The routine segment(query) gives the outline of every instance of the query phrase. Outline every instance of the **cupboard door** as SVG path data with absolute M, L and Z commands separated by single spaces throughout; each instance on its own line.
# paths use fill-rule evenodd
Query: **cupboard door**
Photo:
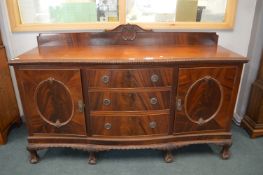
M 80 71 L 78 70 L 29 70 L 21 69 L 15 71 L 18 79 L 19 88 L 22 99 L 23 106 L 30 135 L 37 134 L 67 134 L 86 135 L 86 129 L 84 112 L 83 108 L 84 106 L 83 101 Z
M 176 111 L 174 131 L 176 133 L 207 131 L 211 130 L 212 131 L 224 130 L 225 131 L 229 130 L 231 124 L 231 120 L 233 116 L 233 111 L 235 102 L 236 92 L 236 86 L 238 86 L 239 80 L 238 71 L 239 71 L 238 67 L 232 66 L 234 67 L 208 67 L 204 68 L 200 67 L 194 68 L 179 68 L 179 76 L 176 100 Z

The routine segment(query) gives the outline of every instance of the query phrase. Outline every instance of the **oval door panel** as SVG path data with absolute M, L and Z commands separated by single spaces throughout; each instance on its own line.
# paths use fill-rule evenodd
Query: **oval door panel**
M 198 80 L 194 83 L 191 86 L 188 90 L 188 91 L 185 98 L 185 112 L 190 121 L 191 121 L 200 125 L 204 124 L 208 122 L 214 118 L 216 116 L 220 109 L 223 101 L 223 90 L 221 84 L 215 79 L 209 76 L 207 76 Z
M 74 110 L 74 105 L 69 89 L 61 82 L 52 78 L 48 78 L 48 79 L 41 82 L 37 87 L 35 93 L 35 101 L 37 108 L 38 112 L 41 117 L 45 122 L 58 128 L 67 124 L 70 122 L 73 116 Z

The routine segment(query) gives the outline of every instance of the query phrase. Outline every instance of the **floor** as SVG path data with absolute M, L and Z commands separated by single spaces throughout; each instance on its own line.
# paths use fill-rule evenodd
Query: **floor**
M 54 149 L 44 150 L 39 152 L 41 159 L 40 163 L 32 165 L 28 162 L 28 155 L 26 149 L 26 139 L 27 135 L 25 126 L 13 129 L 10 134 L 8 144 L 0 147 L 0 175 L 53 175 L 57 174 L 66 175 L 104 175 L 108 174 L 121 175 L 161 175 L 165 174 L 178 175 L 263 175 L 263 138 L 254 139 L 250 139 L 245 131 L 237 126 L 233 126 L 233 145 L 231 149 L 232 153 L 232 157 L 228 160 L 221 160 L 219 156 L 220 147 L 212 145 L 198 145 L 182 148 L 174 151 L 175 162 L 168 164 L 163 162 L 161 151 L 146 150 L 126 151 L 117 151 L 103 152 L 98 155 L 97 165 L 89 165 L 87 159 L 88 153 L 76 150 L 66 149 Z

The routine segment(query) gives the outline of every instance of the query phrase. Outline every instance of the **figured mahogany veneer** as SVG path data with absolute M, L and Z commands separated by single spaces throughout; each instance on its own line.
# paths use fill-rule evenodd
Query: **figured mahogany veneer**
M 169 109 L 170 107 L 170 92 L 168 91 L 160 91 L 158 88 L 158 91 L 151 91 L 151 89 L 146 89 L 145 88 L 146 92 L 135 92 L 131 91 L 127 92 L 113 92 L 109 91 L 93 92 L 89 93 L 89 98 L 90 110 L 93 111 L 135 111 L 160 110 Z
M 146 135 L 144 136 L 159 135 L 167 135 L 169 130 L 169 113 L 165 113 L 167 114 L 152 114 L 144 115 L 146 114 L 134 115 L 135 114 L 128 115 L 124 115 L 122 116 L 117 114 L 107 115 L 96 115 L 98 116 L 93 115 L 91 116 L 92 128 L 92 134 L 95 136 L 139 136 Z
M 20 69 L 16 70 L 17 78 L 22 81 L 18 81 L 20 90 L 20 93 L 23 97 L 23 101 L 27 101 L 23 104 L 24 110 L 26 117 L 29 135 L 36 135 L 46 133 L 51 133 L 86 135 L 86 129 L 85 118 L 83 111 L 79 112 L 78 105 L 79 101 L 83 101 L 81 81 L 80 71 L 76 69 L 58 70 L 59 69 L 53 70 L 25 69 Z
M 40 149 L 55 147 L 65 147 L 90 151 L 90 164 L 96 164 L 95 152 L 116 149 L 158 149 L 166 151 L 164 158 L 166 162 L 171 162 L 173 158 L 170 150 L 192 144 L 212 143 L 223 146 L 221 157 L 226 159 L 230 156 L 229 149 L 232 143 L 230 128 L 243 65 L 247 59 L 217 45 L 218 36 L 214 33 L 196 33 L 154 32 L 150 30 L 144 30 L 134 25 L 122 25 L 111 31 L 92 33 L 58 34 L 41 34 L 38 38 L 39 47 L 32 50 L 10 61 L 15 68 L 18 83 L 29 131 L 28 143 L 28 150 L 31 156 L 30 163 L 36 163 L 39 158 L 36 151 Z
M 241 67 L 231 66 L 227 66 L 223 67 L 217 67 L 179 68 L 179 76 L 177 92 L 177 102 L 179 98 L 183 104 L 181 110 L 177 109 L 176 114 L 176 121 L 174 127 L 174 132 L 177 133 L 193 131 L 221 130 L 223 131 L 230 130 L 232 116 L 233 115 L 235 103 L 231 99 L 236 95 L 238 85 L 235 83 L 239 83 L 238 75 L 241 71 Z M 231 117 L 221 117 L 223 116 L 231 116 Z
M 143 87 L 141 88 L 150 87 L 167 87 L 165 86 L 171 87 L 172 85 L 172 77 L 173 69 L 171 68 L 155 69 L 147 69 L 142 69 L 91 69 L 86 71 L 86 74 L 89 87 L 91 91 L 93 87 L 96 88 L 130 88 Z

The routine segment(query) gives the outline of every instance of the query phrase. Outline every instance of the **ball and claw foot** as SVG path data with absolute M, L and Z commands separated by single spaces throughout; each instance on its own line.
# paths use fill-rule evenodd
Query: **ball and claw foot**
M 168 150 L 166 152 L 165 150 L 164 157 L 164 161 L 167 163 L 172 163 L 174 159 L 173 158 L 172 151 Z
M 31 164 L 35 164 L 39 162 L 39 157 L 36 150 L 28 150 L 30 154 L 29 160 Z
M 226 160 L 230 158 L 231 154 L 230 149 L 231 145 L 224 145 L 221 152 L 221 158 L 224 160 Z
M 96 156 L 94 152 L 90 152 L 89 157 L 89 161 L 88 161 L 90 165 L 95 165 L 96 163 Z

